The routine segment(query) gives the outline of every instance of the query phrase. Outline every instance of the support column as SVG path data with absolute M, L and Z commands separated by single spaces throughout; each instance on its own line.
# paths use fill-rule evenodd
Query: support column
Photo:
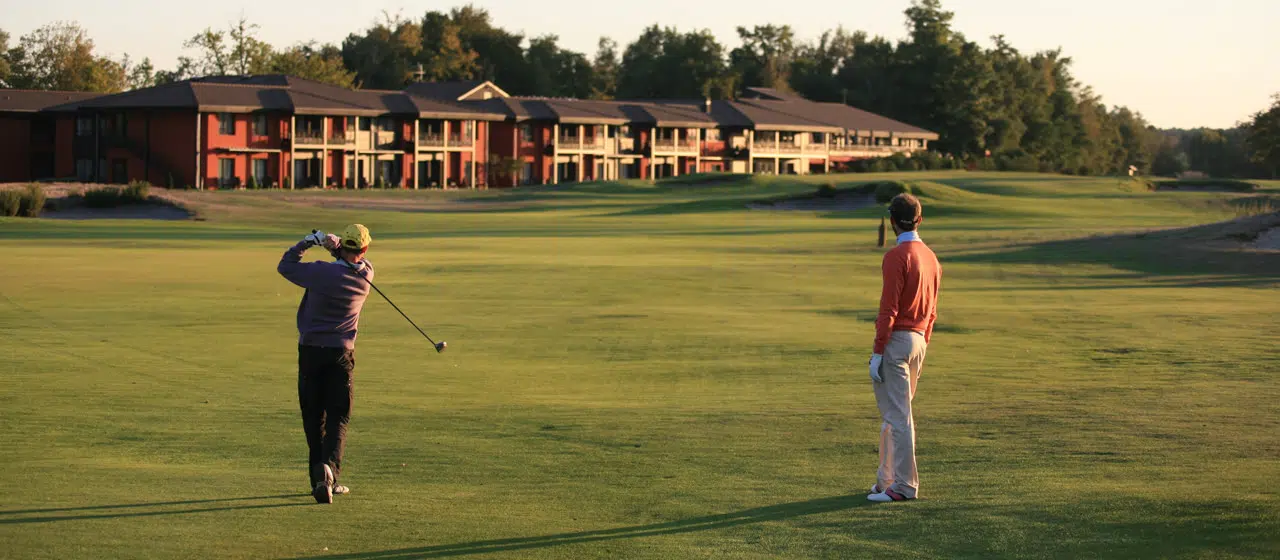
M 695 173 L 702 173 L 701 158 L 701 147 L 703 144 L 704 129 L 696 129 L 697 140 L 695 143 Z
M 202 150 L 203 141 L 202 138 L 202 125 L 200 112 L 197 109 L 196 113 L 195 158 L 195 174 L 192 185 L 196 190 L 203 190 L 203 182 L 201 170 Z
M 511 178 L 513 188 L 519 185 L 519 175 L 523 170 L 523 161 L 519 158 L 520 136 L 520 123 L 514 123 L 512 131 L 512 159 L 520 163 L 520 167 L 518 170 L 512 169 Z
M 754 148 L 754 130 L 748 129 L 746 131 L 748 155 L 746 172 L 749 174 L 754 174 L 754 166 L 753 162 L 755 153 Z
M 442 190 L 448 189 L 450 159 L 450 155 L 448 149 L 448 145 L 450 130 L 450 121 L 446 119 L 442 121 L 442 152 L 441 156 L 443 159 L 441 164 L 440 185 Z
M 327 188 L 328 168 L 328 149 L 327 140 L 329 136 L 329 122 L 330 118 L 327 115 L 322 118 L 322 142 L 324 142 L 320 157 L 320 188 Z
M 559 174 L 558 149 L 559 131 L 559 123 L 553 124 L 551 165 L 552 173 L 552 184 L 558 184 Z
M 471 135 L 470 133 L 471 145 L 470 174 L 470 188 L 475 189 L 477 182 L 476 171 L 477 135 L 477 121 L 472 121 L 471 126 Z
M 418 189 L 421 182 L 421 177 L 419 177 L 419 158 L 420 148 L 419 144 L 420 138 L 420 118 L 414 117 L 413 136 L 411 144 L 413 148 L 411 177 L 413 182 L 412 186 L 414 190 Z
M 295 177 L 296 163 L 296 115 L 290 115 L 290 157 L 286 167 L 286 171 L 288 175 L 290 191 L 296 188 L 296 184 L 297 178 Z

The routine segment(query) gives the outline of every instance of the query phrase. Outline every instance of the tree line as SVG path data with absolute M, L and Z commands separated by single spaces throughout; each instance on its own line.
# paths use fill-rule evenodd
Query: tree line
M 953 13 L 942 8 L 941 0 L 914 0 L 905 11 L 907 37 L 896 41 L 838 27 L 813 40 L 801 40 L 786 24 L 737 28 L 739 45 L 730 49 L 707 30 L 686 31 L 652 24 L 625 47 L 605 36 L 592 55 L 561 47 L 557 35 L 527 36 L 495 26 L 486 10 L 469 5 L 445 11 L 428 11 L 420 20 L 388 15 L 336 44 L 303 43 L 279 49 L 259 39 L 257 26 L 242 18 L 223 29 L 207 28 L 188 39 L 174 69 L 156 70 L 149 60 L 113 59 L 95 54 L 88 34 L 75 23 L 59 22 L 37 29 L 9 46 L 9 36 L 0 30 L 0 81 L 10 87 L 113 92 L 207 75 L 283 73 L 348 87 L 398 89 L 415 80 L 489 79 L 514 95 L 599 99 L 658 98 L 735 98 L 745 87 L 762 86 L 793 92 L 814 100 L 846 103 L 940 133 L 935 149 L 985 168 L 1098 175 L 1125 174 L 1132 165 L 1142 173 L 1170 174 L 1192 169 L 1218 176 L 1275 176 L 1280 165 L 1279 104 L 1230 130 L 1159 131 L 1130 108 L 1110 106 L 1071 73 L 1072 60 L 1060 50 L 1021 53 L 1002 36 L 992 37 L 990 48 L 970 40 L 952 27 Z

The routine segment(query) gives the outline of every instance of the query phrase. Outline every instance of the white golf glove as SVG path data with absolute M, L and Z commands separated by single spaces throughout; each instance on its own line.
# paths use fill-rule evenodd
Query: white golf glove
M 880 374 L 880 369 L 882 364 L 883 358 L 882 354 L 877 354 L 873 353 L 869 361 L 869 366 L 870 376 L 873 381 L 880 384 L 883 380 Z
M 327 237 L 325 233 L 314 229 L 313 232 L 304 237 L 304 242 L 311 246 L 321 246 Z

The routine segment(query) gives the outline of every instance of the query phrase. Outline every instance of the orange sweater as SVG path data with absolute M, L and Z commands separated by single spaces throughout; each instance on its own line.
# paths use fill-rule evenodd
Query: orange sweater
M 893 331 L 918 331 L 924 334 L 926 343 L 930 340 L 937 313 L 937 299 L 941 282 L 941 268 L 934 253 L 921 241 L 910 241 L 899 244 L 885 255 L 882 263 L 883 287 L 879 312 L 876 321 L 876 333 L 873 352 L 882 355 Z

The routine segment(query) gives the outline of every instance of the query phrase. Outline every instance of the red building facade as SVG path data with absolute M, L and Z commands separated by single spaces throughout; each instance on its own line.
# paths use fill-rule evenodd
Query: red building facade
M 817 103 L 764 88 L 749 88 L 742 99 L 731 101 L 598 101 L 512 97 L 490 82 L 418 83 L 400 91 L 353 90 L 280 75 L 202 78 L 106 96 L 57 92 L 8 92 L 0 96 L 0 181 L 55 179 L 121 183 L 138 180 L 176 188 L 321 187 L 476 188 L 619 179 L 652 179 L 700 172 L 797 173 L 825 172 L 853 160 L 927 149 L 936 134 L 841 104 Z

